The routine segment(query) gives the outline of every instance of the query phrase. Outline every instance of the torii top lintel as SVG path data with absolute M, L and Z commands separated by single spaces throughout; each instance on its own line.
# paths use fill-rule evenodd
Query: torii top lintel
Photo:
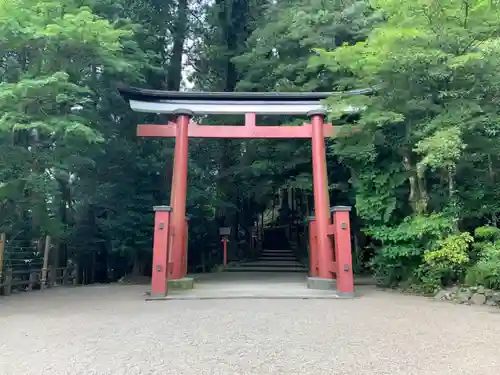
M 196 115 L 213 114 L 241 114 L 248 113 L 286 115 L 305 115 L 309 112 L 324 109 L 323 100 L 329 97 L 340 94 L 357 95 L 364 95 L 372 93 L 374 89 L 363 89 L 344 92 L 178 92 L 144 89 L 132 87 L 118 89 L 121 95 L 129 101 L 132 109 L 139 112 L 160 113 L 172 114 L 180 110 L 188 110 Z M 345 108 L 346 112 L 357 111 L 353 108 Z
M 271 93 L 255 92 L 176 92 L 128 87 L 119 89 L 121 95 L 129 101 L 131 109 L 138 112 L 165 114 L 189 113 L 193 115 L 199 115 L 214 114 L 218 115 L 245 114 L 245 126 L 217 126 L 189 124 L 188 131 L 189 137 L 214 138 L 310 138 L 312 134 L 311 124 L 300 126 L 256 126 L 255 119 L 256 114 L 267 115 L 306 115 L 312 113 L 325 112 L 325 107 L 322 101 L 334 95 L 344 94 L 353 95 L 368 95 L 373 93 L 373 89 L 365 89 L 342 92 L 275 92 Z M 137 135 L 149 137 L 176 137 L 176 124 L 170 123 L 163 125 L 138 125 Z M 324 136 L 332 136 L 334 132 L 332 124 L 324 124 Z M 351 107 L 342 109 L 346 114 L 359 112 L 358 108 Z

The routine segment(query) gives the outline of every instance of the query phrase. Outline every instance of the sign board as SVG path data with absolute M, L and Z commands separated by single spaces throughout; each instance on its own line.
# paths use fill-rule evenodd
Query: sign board
M 220 227 L 219 230 L 220 235 L 223 236 L 229 236 L 231 233 L 231 227 Z

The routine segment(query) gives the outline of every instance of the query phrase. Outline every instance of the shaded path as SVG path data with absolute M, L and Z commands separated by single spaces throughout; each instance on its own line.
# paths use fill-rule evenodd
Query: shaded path
M 275 250 L 263 249 L 258 259 L 250 261 L 238 262 L 233 263 L 228 266 L 225 271 L 230 272 L 270 272 L 274 273 L 285 272 L 296 272 L 307 273 L 308 269 L 300 262 L 298 260 L 292 250 L 286 249 Z
M 352 300 L 217 300 L 144 302 L 142 294 L 147 287 L 110 285 L 70 289 L 58 289 L 42 293 L 29 293 L 0 299 L 0 375 L 85 374 L 163 374 L 287 374 L 406 375 L 497 374 L 500 363 L 496 342 L 500 334 L 500 310 L 483 307 L 461 306 L 364 288 L 363 297 Z

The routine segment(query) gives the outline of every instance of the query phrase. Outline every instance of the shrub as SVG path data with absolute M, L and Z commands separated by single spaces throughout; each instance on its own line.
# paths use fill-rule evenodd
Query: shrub
M 474 234 L 475 238 L 480 240 L 493 242 L 499 240 L 500 240 L 500 229 L 496 227 L 490 226 L 483 226 L 475 229 Z
M 465 280 L 468 285 L 482 285 L 488 288 L 495 289 L 500 289 L 500 229 L 494 227 L 487 226 L 476 228 L 475 233 L 476 238 L 484 241 L 477 242 L 474 248 L 478 259 L 476 263 L 468 269 Z
M 474 239 L 468 232 L 449 235 L 444 239 L 438 241 L 434 249 L 425 251 L 423 258 L 424 262 L 418 273 L 419 278 L 424 290 L 429 292 L 441 286 L 462 280 L 469 262 L 469 253 L 470 245 L 473 243 Z
M 386 286 L 398 284 L 409 279 L 414 278 L 423 262 L 423 257 L 427 249 L 433 249 L 440 241 L 444 239 L 453 232 L 453 223 L 450 218 L 442 214 L 431 214 L 429 215 L 419 215 L 406 218 L 402 223 L 395 227 L 383 226 L 372 227 L 367 230 L 368 234 L 382 243 L 381 247 L 377 252 L 372 261 L 372 266 L 379 283 Z
M 426 251 L 424 255 L 424 260 L 428 267 L 438 272 L 444 272 L 449 271 L 456 272 L 464 269 L 468 262 L 469 261 L 468 252 L 470 244 L 473 243 L 474 239 L 468 232 L 451 235 L 442 240 L 438 241 L 437 245 L 435 249 Z

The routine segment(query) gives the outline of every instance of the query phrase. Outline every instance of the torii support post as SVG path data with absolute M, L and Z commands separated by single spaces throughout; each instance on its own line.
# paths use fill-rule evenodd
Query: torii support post
M 352 266 L 351 230 L 350 229 L 350 215 L 351 207 L 347 206 L 336 206 L 331 209 L 333 216 L 333 231 L 335 246 L 336 274 L 337 288 L 338 296 L 349 297 L 354 297 L 354 280 Z
M 172 242 L 171 255 L 172 269 L 169 278 L 172 280 L 178 280 L 186 277 L 186 268 L 183 261 L 186 257 L 186 242 L 187 236 L 186 213 L 187 182 L 188 174 L 188 129 L 190 118 L 193 114 L 187 111 L 176 111 L 177 118 L 176 123 L 175 153 L 174 159 L 172 193 L 171 194 L 171 205 L 173 209 L 172 218 L 172 232 L 173 238 Z
M 189 225 L 190 217 L 186 215 L 185 219 L 185 223 L 184 244 L 184 251 L 182 260 L 183 272 L 183 277 L 186 277 L 188 270 L 188 252 L 189 246 L 188 248 L 189 242 L 188 243 L 189 235 Z
M 316 229 L 316 220 L 314 216 L 308 217 L 308 226 L 309 248 L 310 275 L 312 277 L 318 277 L 318 261 L 317 252 Z
M 227 254 L 228 247 L 227 249 L 228 237 L 224 235 L 221 242 L 223 243 L 223 265 L 226 266 L 228 262 L 228 252 Z
M 154 206 L 155 215 L 153 249 L 152 277 L 151 292 L 151 297 L 165 297 L 168 291 L 168 287 L 169 259 L 170 220 L 172 209 L 170 206 Z
M 315 209 L 316 245 L 318 264 L 318 272 L 313 283 L 308 284 L 321 289 L 334 289 L 333 273 L 333 266 L 334 268 L 332 245 L 331 240 L 328 233 L 330 224 L 330 208 L 329 201 L 325 146 L 324 131 L 324 115 L 323 111 L 314 111 L 307 114 L 311 117 L 312 129 L 312 148 L 313 182 Z
M 48 234 L 45 238 L 44 253 L 43 262 L 43 266 L 41 276 L 41 282 L 40 286 L 42 290 L 48 287 L 51 287 L 48 282 L 49 262 L 50 250 L 51 238 Z
M 352 263 L 351 234 L 349 213 L 352 207 L 346 206 L 336 206 L 331 208 L 333 223 L 328 228 L 328 235 L 333 237 L 333 241 L 334 245 L 332 251 L 335 256 L 330 268 L 335 281 L 330 284 L 318 276 L 318 267 L 313 266 L 317 260 L 317 245 L 315 217 L 309 217 L 309 240 L 311 269 L 307 284 L 310 289 L 331 289 L 336 288 L 338 296 L 346 298 L 354 297 L 354 281 Z

